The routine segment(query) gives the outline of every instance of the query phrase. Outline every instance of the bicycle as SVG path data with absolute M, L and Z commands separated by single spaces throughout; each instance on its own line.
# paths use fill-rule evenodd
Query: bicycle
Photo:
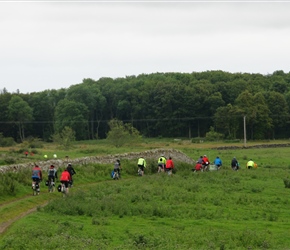
M 60 185 L 60 192 L 62 193 L 63 197 L 67 196 L 68 194 L 69 187 L 71 184 L 71 182 L 69 182 L 66 188 L 66 183 L 64 182 L 63 181 Z
M 64 183 L 62 183 L 61 186 L 61 192 L 64 198 L 66 196 L 67 192 L 67 188 L 66 188 Z
M 138 168 L 138 175 L 141 176 L 142 176 L 142 172 L 141 168 Z
M 209 171 L 209 164 L 202 164 L 202 172 L 206 172 Z
M 32 186 L 33 194 L 32 192 L 33 196 L 39 195 L 40 193 L 40 180 L 38 179 L 33 179 Z
M 55 183 L 54 183 L 52 178 L 49 178 L 48 181 L 48 190 L 50 193 L 54 192 L 55 188 Z
M 119 180 L 120 176 L 118 171 L 116 170 L 114 170 L 113 179 L 115 180 Z

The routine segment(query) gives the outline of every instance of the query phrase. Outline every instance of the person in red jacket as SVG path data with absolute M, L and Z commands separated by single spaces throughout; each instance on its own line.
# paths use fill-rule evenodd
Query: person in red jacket
M 172 173 L 172 169 L 174 169 L 174 163 L 172 159 L 172 157 L 168 157 L 170 158 L 166 160 L 166 163 L 165 170 L 168 174 L 169 175 L 173 174 Z
M 195 166 L 194 169 L 191 169 L 195 172 L 203 170 L 202 169 L 202 164 L 201 163 L 197 161 Z
M 205 154 L 202 159 L 203 170 L 205 171 L 208 170 L 210 162 L 207 156 Z
M 71 181 L 71 176 L 67 169 L 67 167 L 62 173 L 60 177 L 60 181 L 63 185 L 64 184 L 65 187 L 67 191 L 66 191 L 68 194 L 68 190 L 69 184 Z

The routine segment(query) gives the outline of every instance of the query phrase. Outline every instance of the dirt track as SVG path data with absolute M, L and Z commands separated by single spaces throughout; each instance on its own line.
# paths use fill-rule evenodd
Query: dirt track
M 8 228 L 11 224 L 18 220 L 35 211 L 36 211 L 37 207 L 33 207 L 35 208 L 30 209 L 15 217 L 14 218 L 4 222 L 1 224 L 0 225 L 0 234 L 4 233 Z M 43 206 L 47 204 L 46 202 Z

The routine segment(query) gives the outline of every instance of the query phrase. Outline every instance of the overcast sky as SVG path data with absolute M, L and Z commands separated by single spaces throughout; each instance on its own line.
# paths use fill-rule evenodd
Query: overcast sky
M 72 85 L 81 83 L 84 78 L 90 78 L 97 80 L 102 77 L 116 78 L 145 73 L 168 72 L 200 72 L 210 70 L 221 70 L 234 73 L 241 72 L 271 74 L 278 69 L 288 73 L 290 65 L 290 1 L 163 1 L 35 1 L 0 1 L 0 90 L 6 89 L 12 93 L 18 90 L 22 93 L 37 92 L 49 89 L 67 88 Z

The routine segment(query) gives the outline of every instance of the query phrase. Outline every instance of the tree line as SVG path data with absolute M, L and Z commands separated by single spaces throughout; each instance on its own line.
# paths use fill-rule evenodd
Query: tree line
M 80 83 L 61 89 L 49 89 L 40 92 L 26 93 L 10 93 L 4 88 L 0 94 L 0 134 L 4 137 L 11 137 L 16 141 L 23 141 L 29 137 L 39 138 L 45 141 L 50 141 L 55 134 L 60 134 L 67 126 L 75 132 L 76 140 L 89 140 L 99 138 L 106 138 L 109 130 L 109 121 L 116 119 L 136 129 L 145 137 L 203 137 L 210 131 L 214 131 L 226 139 L 239 139 L 244 138 L 244 132 L 246 127 L 247 138 L 251 140 L 260 139 L 289 138 L 290 134 L 289 126 L 290 90 L 290 73 L 285 73 L 281 70 L 268 75 L 245 73 L 232 73 L 221 71 L 212 71 L 185 73 L 163 73 L 141 74 L 137 76 L 127 76 L 123 78 L 100 78 L 99 80 L 85 79 Z

